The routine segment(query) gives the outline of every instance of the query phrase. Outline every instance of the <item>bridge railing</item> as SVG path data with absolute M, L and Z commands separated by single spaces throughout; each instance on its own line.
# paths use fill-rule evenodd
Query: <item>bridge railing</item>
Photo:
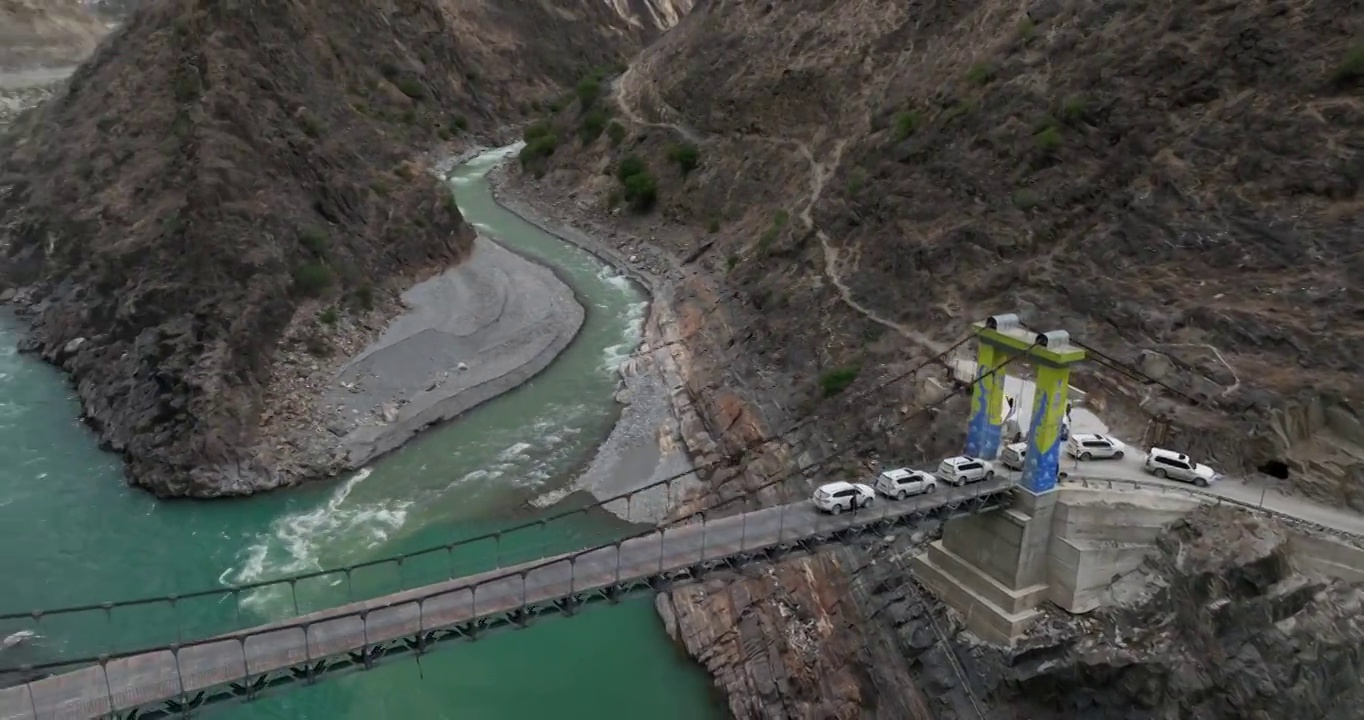
M 62 656 L 111 654 L 137 647 L 181 642 L 248 627 L 276 619 L 299 616 L 322 609 L 501 568 L 626 537 L 643 525 L 652 527 L 670 507 L 698 485 L 690 471 L 587 504 L 546 513 L 538 517 L 439 545 L 340 567 L 324 568 L 294 575 L 220 586 L 175 595 L 135 598 L 41 610 L 13 610 L 0 614 L 0 641 L 9 637 L 12 647 L 0 649 L 0 664 L 14 657 L 39 662 L 58 660 Z
M 897 502 L 880 501 L 873 506 L 835 515 L 817 513 L 806 502 L 756 509 L 753 493 L 722 500 L 693 514 L 589 548 L 525 564 L 306 615 L 277 623 L 205 639 L 64 661 L 0 668 L 0 675 L 17 673 L 29 677 L 57 673 L 55 677 L 29 680 L 0 692 L 0 718 L 86 717 L 131 709 L 168 699 L 191 704 L 246 695 L 268 674 L 289 670 L 270 682 L 361 664 L 366 667 L 386 653 L 424 652 L 428 644 L 478 633 L 490 625 L 526 622 L 528 605 L 551 609 L 556 601 L 585 602 L 584 593 L 603 593 L 677 572 L 690 577 L 706 567 L 783 546 L 838 537 L 850 529 L 919 518 L 935 512 L 971 512 L 1003 496 L 1011 484 L 1003 479 Z M 737 506 L 751 511 L 721 515 L 723 507 Z M 763 487 L 787 480 L 780 477 Z

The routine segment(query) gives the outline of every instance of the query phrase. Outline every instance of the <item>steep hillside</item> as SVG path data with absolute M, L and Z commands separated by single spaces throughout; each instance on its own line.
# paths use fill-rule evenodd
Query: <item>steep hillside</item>
M 316 320 L 325 307 L 339 307 L 341 328 L 381 329 L 397 293 L 417 277 L 462 259 L 474 238 L 443 187 L 411 158 L 440 140 L 457 150 L 478 132 L 494 130 L 539 96 L 554 97 L 593 68 L 622 61 L 646 35 L 598 0 L 585 0 L 578 13 L 536 2 L 505 11 L 488 2 L 444 6 L 434 0 L 372 2 L 163 0 L 142 3 L 116 36 L 72 76 L 67 91 L 20 119 L 0 146 L 0 198 L 7 293 L 32 315 L 33 333 L 24 343 L 72 373 L 88 419 L 109 447 L 126 453 L 132 480 L 165 495 L 242 493 L 304 478 L 278 473 L 270 439 L 259 437 L 264 394 L 278 370 L 271 364 L 289 328 L 312 328 L 287 337 L 318 355 L 328 354 L 330 331 Z
M 82 61 L 93 51 L 107 31 L 105 23 L 91 12 L 81 0 L 0 0 L 0 68 L 54 65 L 69 65 Z
M 1167 382 L 1213 407 L 1209 412 L 1151 402 L 1145 409 L 1175 412 L 1177 441 L 1238 471 L 1281 459 L 1311 494 L 1364 507 L 1364 435 L 1356 414 L 1364 389 L 1353 368 L 1364 349 L 1364 291 L 1349 279 L 1364 274 L 1361 180 L 1364 176 L 1364 17 L 1352 2 L 1040 3 L 791 0 L 780 4 L 709 0 L 649 49 L 617 83 L 619 129 L 587 144 L 566 143 L 536 169 L 547 186 L 570 190 L 599 214 L 616 204 L 653 206 L 648 219 L 631 221 L 740 292 L 749 348 L 814 393 L 818 374 L 839 366 L 869 366 L 941 346 L 983 315 L 1017 309 L 1036 325 L 1062 328 L 1129 361 L 1147 348 L 1146 365 Z M 629 187 L 611 175 L 632 154 L 654 180 Z M 580 123 L 572 109 L 554 120 L 560 127 Z

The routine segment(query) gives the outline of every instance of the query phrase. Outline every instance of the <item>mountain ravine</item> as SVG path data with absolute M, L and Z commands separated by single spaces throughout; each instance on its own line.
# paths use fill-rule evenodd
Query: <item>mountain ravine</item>
M 536 2 L 505 9 L 492 2 L 445 3 L 432 0 L 345 3 L 164 1 L 142 2 L 53 99 L 15 122 L 0 142 L 0 274 L 9 289 L 4 294 L 33 324 L 24 346 L 70 372 L 89 423 L 107 447 L 125 455 L 130 480 L 162 496 L 210 496 L 250 493 L 344 470 L 345 459 L 317 443 L 281 442 L 279 426 L 326 428 L 306 414 L 279 419 L 274 411 L 296 405 L 288 395 L 309 392 L 280 380 L 331 366 L 375 336 L 398 310 L 397 295 L 406 287 L 465 258 L 474 238 L 443 185 L 425 169 L 424 151 L 452 153 L 493 139 L 492 133 L 601 68 L 618 65 L 662 29 L 649 22 L 667 3 L 631 4 L 622 9 L 654 15 L 624 17 L 601 0 L 581 0 L 571 14 Z

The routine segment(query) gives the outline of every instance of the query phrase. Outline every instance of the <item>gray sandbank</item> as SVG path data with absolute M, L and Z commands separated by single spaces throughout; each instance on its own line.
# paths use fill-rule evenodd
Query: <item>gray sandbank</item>
M 409 289 L 401 296 L 408 310 L 394 320 L 379 338 L 338 372 L 326 394 L 327 404 L 339 409 L 331 430 L 340 436 L 347 464 L 355 468 L 399 447 L 429 425 L 446 421 L 516 387 L 546 368 L 573 340 L 585 320 L 585 311 L 570 288 L 550 269 L 479 236 L 470 257 L 465 262 Z

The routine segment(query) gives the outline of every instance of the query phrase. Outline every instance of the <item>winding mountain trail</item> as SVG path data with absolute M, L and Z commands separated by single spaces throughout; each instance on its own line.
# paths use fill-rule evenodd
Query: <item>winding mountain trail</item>
M 807 229 L 815 233 L 821 244 L 824 257 L 824 273 L 844 305 L 866 318 L 935 353 L 942 353 L 948 347 L 920 331 L 885 317 L 858 301 L 844 277 L 857 267 L 861 253 L 837 249 L 827 234 L 818 228 L 813 218 L 813 213 L 829 181 L 838 169 L 848 138 L 838 139 L 829 158 L 821 162 L 806 142 L 792 138 L 746 135 L 739 136 L 746 140 L 788 147 L 810 164 L 810 192 L 797 215 Z M 693 144 L 703 144 L 707 139 L 679 122 L 667 121 L 657 122 L 646 120 L 638 109 L 639 98 L 647 93 L 653 97 L 655 106 L 666 116 L 680 115 L 658 96 L 657 89 L 639 69 L 648 67 L 649 59 L 629 68 L 617 81 L 614 92 L 616 103 L 627 120 L 638 126 L 669 129 Z
M 1178 347 L 1201 348 L 1209 350 L 1217 359 L 1231 374 L 1233 378 L 1233 383 L 1222 390 L 1221 397 L 1225 398 L 1240 388 L 1242 383 L 1239 373 L 1235 369 L 1225 358 L 1219 349 L 1211 344 L 1203 343 L 1159 343 L 1157 347 Z

